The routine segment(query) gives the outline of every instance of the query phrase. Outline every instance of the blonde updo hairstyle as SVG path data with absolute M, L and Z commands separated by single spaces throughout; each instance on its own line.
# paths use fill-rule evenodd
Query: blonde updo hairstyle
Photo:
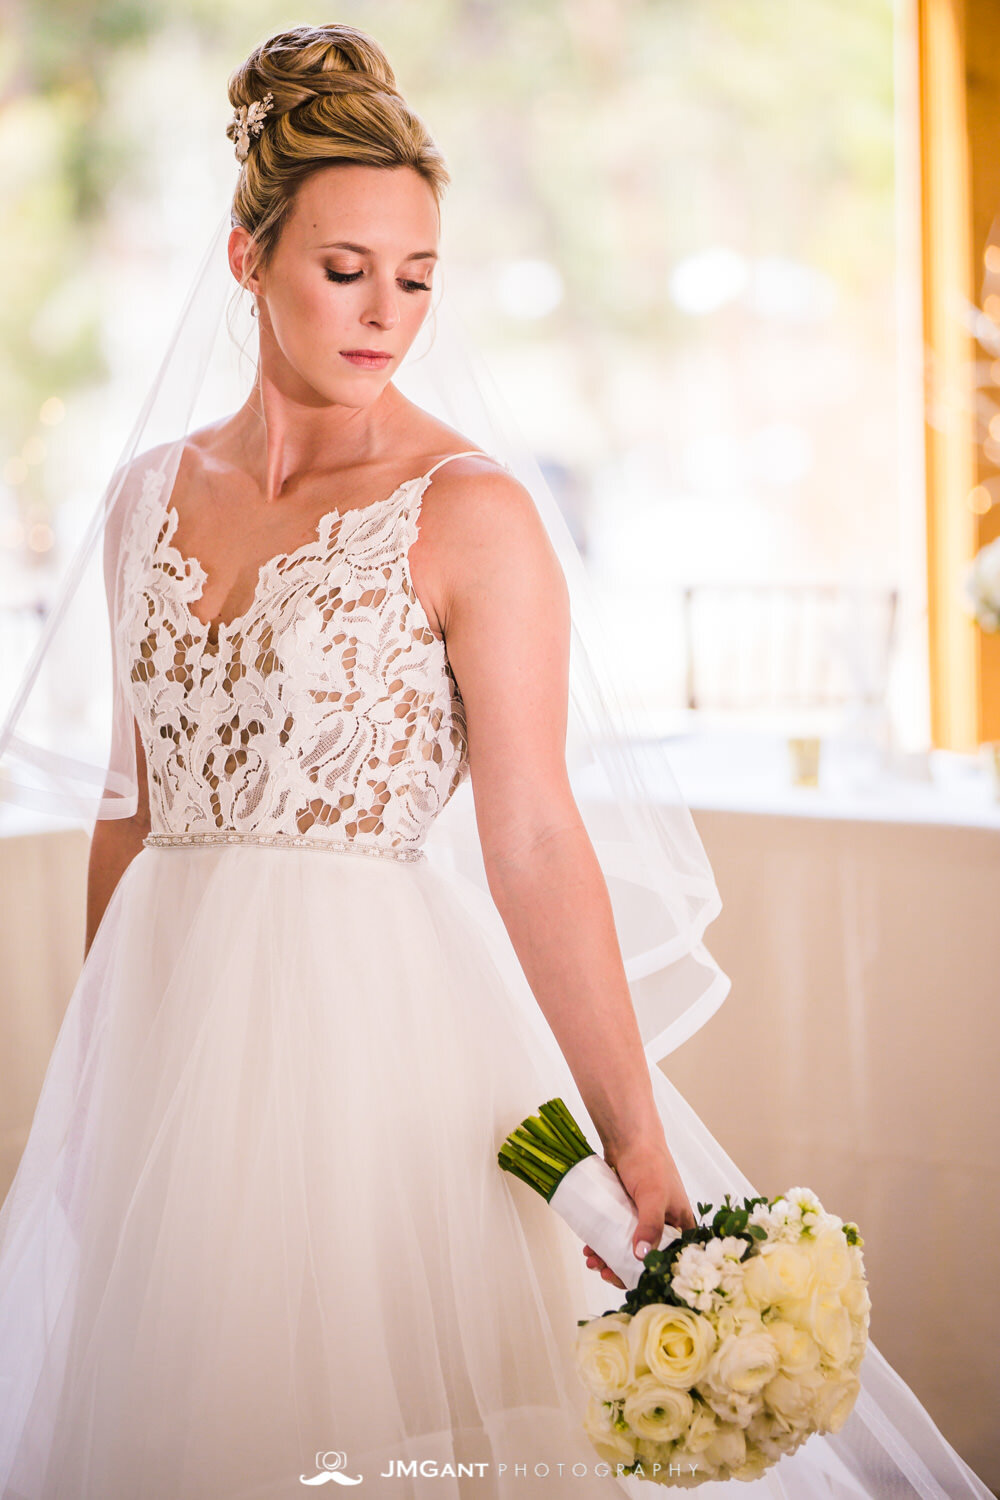
M 332 23 L 320 26 L 301 25 L 273 35 L 257 47 L 229 78 L 228 95 L 234 110 L 273 95 L 261 132 L 251 135 L 249 149 L 241 168 L 232 204 L 231 223 L 245 228 L 253 241 L 244 261 L 241 287 L 256 271 L 265 269 L 276 247 L 300 185 L 313 171 L 339 161 L 386 169 L 408 166 L 424 176 L 439 204 L 450 179 L 442 156 L 421 120 L 411 111 L 396 87 L 394 73 L 381 47 L 367 34 L 349 25 Z M 239 128 L 234 117 L 227 127 L 226 134 L 235 143 Z

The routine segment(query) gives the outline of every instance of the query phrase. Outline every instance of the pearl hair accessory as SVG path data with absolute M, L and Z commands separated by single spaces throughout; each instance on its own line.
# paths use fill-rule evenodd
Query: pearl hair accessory
M 249 106 L 241 105 L 234 111 L 233 122 L 238 128 L 235 143 L 235 154 L 238 161 L 244 162 L 249 154 L 251 134 L 256 136 L 260 134 L 264 127 L 266 114 L 273 104 L 273 93 L 269 90 L 262 100 L 253 100 Z

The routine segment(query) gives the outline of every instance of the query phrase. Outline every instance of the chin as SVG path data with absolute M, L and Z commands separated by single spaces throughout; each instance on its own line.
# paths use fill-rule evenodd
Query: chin
M 378 383 L 358 381 L 346 387 L 342 386 L 328 396 L 330 403 L 361 409 L 370 405 L 382 394 L 388 381 Z

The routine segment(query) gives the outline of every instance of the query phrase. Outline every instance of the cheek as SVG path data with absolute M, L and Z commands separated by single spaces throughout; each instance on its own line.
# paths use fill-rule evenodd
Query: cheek
M 405 294 L 401 306 L 401 326 L 405 330 L 407 346 L 413 342 L 430 313 L 431 305 L 430 294 L 423 293 L 419 294 Z
M 279 346 L 293 364 L 305 362 L 341 330 L 356 319 L 345 298 L 337 296 L 328 285 L 310 281 L 285 290 L 278 304 L 270 308 L 272 329 Z

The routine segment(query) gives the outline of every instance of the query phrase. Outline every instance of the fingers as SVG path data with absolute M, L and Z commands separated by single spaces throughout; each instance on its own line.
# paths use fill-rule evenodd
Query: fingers
M 668 1212 L 667 1221 L 682 1230 L 692 1229 L 697 1226 L 697 1221 L 689 1200 L 684 1196 L 675 1208 Z
M 696 1223 L 690 1204 L 684 1194 L 673 1198 L 664 1206 L 660 1186 L 652 1182 L 648 1188 L 640 1185 L 633 1197 L 637 1210 L 637 1223 L 632 1242 L 633 1252 L 638 1260 L 644 1260 L 650 1249 L 658 1248 L 663 1235 L 665 1224 L 676 1227 L 681 1231 L 695 1227 Z
M 586 1257 L 588 1268 L 600 1270 L 601 1278 L 621 1289 L 626 1289 L 624 1283 L 589 1246 L 584 1246 L 584 1253 Z
M 684 1198 L 679 1202 L 671 1202 L 664 1213 L 658 1214 L 650 1203 L 645 1218 L 641 1217 L 633 1237 L 633 1249 L 639 1259 L 644 1259 L 650 1248 L 659 1248 L 665 1225 L 674 1227 L 682 1232 L 697 1227 L 697 1221 L 688 1200 Z

